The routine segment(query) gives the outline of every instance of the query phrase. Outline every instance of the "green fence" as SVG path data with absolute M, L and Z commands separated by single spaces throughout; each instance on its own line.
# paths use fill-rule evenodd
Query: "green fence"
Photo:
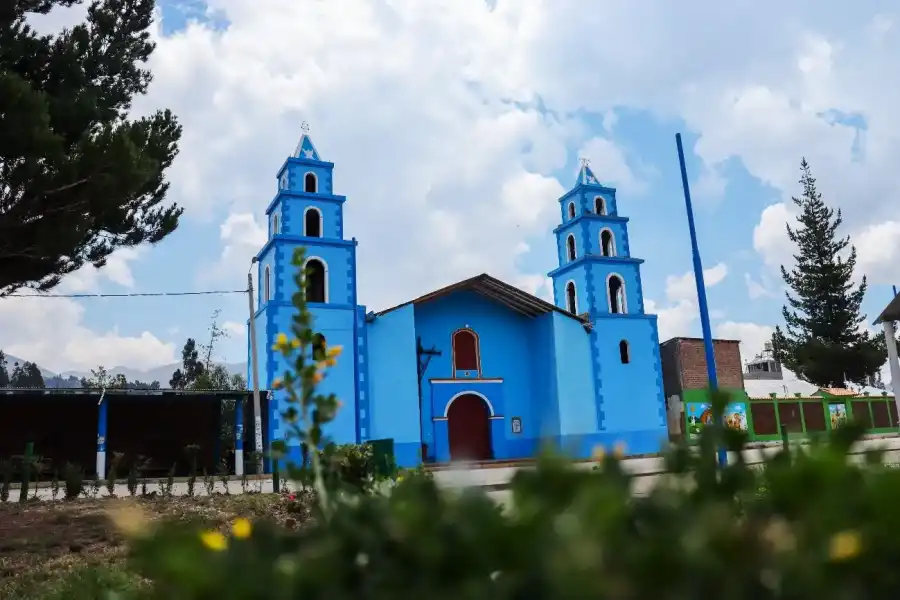
M 727 426 L 747 431 L 751 441 L 774 441 L 782 439 L 782 431 L 792 437 L 805 437 L 832 430 L 845 420 L 852 419 L 863 424 L 870 433 L 897 433 L 900 429 L 900 421 L 894 397 L 884 394 L 880 396 L 834 396 L 830 395 L 781 397 L 749 398 L 744 391 L 732 391 L 734 401 L 726 408 L 725 417 Z M 694 438 L 704 426 L 711 422 L 711 411 L 706 390 L 690 390 L 684 392 L 684 430 L 689 438 Z

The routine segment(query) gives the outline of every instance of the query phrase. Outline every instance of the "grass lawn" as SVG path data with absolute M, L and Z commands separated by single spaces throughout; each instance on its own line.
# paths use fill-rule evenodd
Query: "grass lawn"
M 34 502 L 24 506 L 12 503 L 0 504 L 0 600 L 38 600 L 62 598 L 77 600 L 104 598 L 106 591 L 123 591 L 146 585 L 141 579 L 125 570 L 126 546 L 108 518 L 109 511 L 124 502 L 139 502 L 152 519 L 201 523 L 208 527 L 226 527 L 235 517 L 244 516 L 257 520 L 266 517 L 293 527 L 303 516 L 287 512 L 285 504 L 277 494 L 252 494 L 193 498 L 175 497 L 163 499 L 85 499 L 68 502 Z

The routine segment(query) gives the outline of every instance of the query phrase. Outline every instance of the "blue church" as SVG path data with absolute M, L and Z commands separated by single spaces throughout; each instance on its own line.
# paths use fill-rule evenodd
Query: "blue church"
M 397 465 L 406 467 L 424 463 L 523 459 L 534 456 L 543 445 L 552 444 L 576 458 L 588 458 L 596 445 L 624 444 L 627 455 L 657 452 L 668 437 L 656 315 L 645 314 L 640 273 L 641 260 L 630 255 L 627 218 L 619 214 L 615 189 L 601 185 L 585 160 L 571 190 L 558 199 L 560 223 L 555 229 L 559 266 L 550 272 L 555 300 L 552 304 L 484 273 L 384 310 L 370 311 L 358 302 L 356 239 L 345 240 L 343 214 L 346 197 L 335 193 L 333 163 L 323 160 L 305 129 L 299 143 L 277 172 L 278 190 L 267 208 L 268 239 L 257 255 L 259 290 L 255 315 L 261 389 L 268 389 L 287 365 L 271 348 L 279 332 L 289 332 L 294 310 L 290 300 L 296 289 L 291 258 L 296 247 L 306 247 L 306 296 L 315 326 L 330 346 L 342 345 L 344 352 L 321 385 L 322 393 L 336 393 L 344 405 L 326 432 L 338 444 L 392 438 Z M 271 394 L 267 440 L 283 439 L 285 431 L 281 416 L 286 407 L 282 391 Z

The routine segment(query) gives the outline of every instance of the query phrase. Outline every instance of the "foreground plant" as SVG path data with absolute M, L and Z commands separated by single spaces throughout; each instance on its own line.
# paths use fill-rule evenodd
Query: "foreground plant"
M 337 502 L 322 458 L 323 428 L 339 408 L 335 398 L 315 392 L 336 354 L 311 348 L 315 338 L 302 296 L 293 298 L 298 311 L 293 338 L 279 338 L 277 346 L 295 365 L 281 381 L 292 403 L 286 415 L 298 440 L 308 444 L 309 468 L 321 514 L 308 525 L 297 529 L 237 520 L 226 530 L 194 531 L 182 523 L 134 531 L 134 569 L 154 583 L 148 593 L 154 598 L 198 599 L 459 600 L 660 600 L 894 600 L 899 597 L 900 525 L 900 470 L 884 468 L 875 453 L 867 465 L 848 464 L 847 453 L 862 431 L 855 427 L 840 428 L 829 440 L 806 451 L 773 456 L 761 470 L 743 462 L 744 433 L 715 426 L 703 429 L 697 450 L 681 444 L 666 454 L 667 476 L 645 497 L 634 497 L 631 478 L 615 450 L 597 453 L 598 470 L 574 469 L 564 458 L 551 454 L 543 455 L 536 470 L 519 472 L 511 482 L 511 509 L 505 511 L 481 492 L 445 493 L 424 472 L 408 471 L 388 494 L 343 491 L 353 502 Z M 725 469 L 716 466 L 716 449 L 724 444 L 733 460 Z M 729 399 L 721 393 L 712 396 L 713 412 L 720 417 Z

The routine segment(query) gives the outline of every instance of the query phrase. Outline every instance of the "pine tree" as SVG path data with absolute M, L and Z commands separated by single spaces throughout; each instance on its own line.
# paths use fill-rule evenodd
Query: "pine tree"
M 5 355 L 1 349 L 0 351 L 0 388 L 9 387 L 10 385 L 10 378 L 9 373 L 7 367 L 7 360 Z
M 163 176 L 176 155 L 182 128 L 167 109 L 143 118 L 127 118 L 134 96 L 145 93 L 152 75 L 143 67 L 154 49 L 149 30 L 154 18 L 155 0 L 94 0 L 89 7 L 86 22 L 54 35 L 40 36 L 28 25 L 29 14 L 45 14 L 57 7 L 70 6 L 83 0 L 3 0 L 0 4 L 0 264 L 0 296 L 26 286 L 46 291 L 56 285 L 62 276 L 86 264 L 102 267 L 109 255 L 118 248 L 158 242 L 176 229 L 182 208 L 162 205 L 169 185 Z
M 822 387 L 843 387 L 847 381 L 863 384 L 883 366 L 886 360 L 886 346 L 880 336 L 873 337 L 861 327 L 867 317 L 861 314 L 861 305 L 868 286 L 864 275 L 858 286 L 852 282 L 857 254 L 848 237 L 839 238 L 836 233 L 843 220 L 840 209 L 836 213 L 823 202 L 806 159 L 801 162 L 803 192 L 801 198 L 791 198 L 801 211 L 797 228 L 787 227 L 788 236 L 797 246 L 794 268 L 789 272 L 781 266 L 782 278 L 794 293 L 786 292 L 787 304 L 782 311 L 786 330 L 777 327 L 773 339 L 776 358 L 787 368 L 804 380 Z

